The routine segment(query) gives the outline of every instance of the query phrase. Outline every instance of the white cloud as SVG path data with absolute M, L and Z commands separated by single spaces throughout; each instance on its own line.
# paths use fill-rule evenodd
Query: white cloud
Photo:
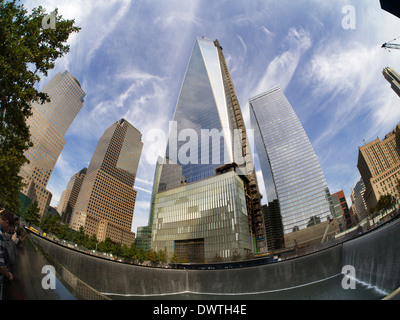
M 143 198 L 148 200 L 140 200 L 136 201 L 135 206 L 134 214 L 132 222 L 132 232 L 136 232 L 138 226 L 145 226 L 148 224 L 150 205 L 150 199 L 145 198 Z
M 240 42 L 242 45 L 244 49 L 245 54 L 247 51 L 247 47 L 242 37 L 238 35 L 236 35 L 237 37 L 240 41 Z
M 264 33 L 268 36 L 274 36 L 274 33 L 270 31 L 267 27 L 263 26 L 261 28 L 263 32 L 266 32 Z
M 70 37 L 71 52 L 57 62 L 55 73 L 67 68 L 78 78 L 87 94 L 84 105 L 68 132 L 66 148 L 68 153 L 60 157 L 48 187 L 56 199 L 66 186 L 70 176 L 80 169 L 77 164 L 90 161 L 91 153 L 85 149 L 94 149 L 101 135 L 113 122 L 124 117 L 142 133 L 144 139 L 152 129 L 158 128 L 167 134 L 189 55 L 196 36 L 214 37 L 220 40 L 241 104 L 243 114 L 248 125 L 248 99 L 278 84 L 286 93 L 295 97 L 292 103 L 296 107 L 298 97 L 318 102 L 307 109 L 309 124 L 320 121 L 316 112 L 329 113 L 331 117 L 317 143 L 324 152 L 321 158 L 328 163 L 336 149 L 325 149 L 348 123 L 357 123 L 362 115 L 367 115 L 364 126 L 365 138 L 380 136 L 393 128 L 393 123 L 399 118 L 399 100 L 381 74 L 381 70 L 386 64 L 400 70 L 398 59 L 400 52 L 392 52 L 390 57 L 379 45 L 396 37 L 400 20 L 379 12 L 378 3 L 371 6 L 358 1 L 357 10 L 357 30 L 341 33 L 341 4 L 324 1 L 309 1 L 292 6 L 292 0 L 267 5 L 269 10 L 264 9 L 265 1 L 250 3 L 244 1 L 232 2 L 178 1 L 136 2 L 116 0 L 108 1 L 44 0 L 40 3 L 50 11 L 57 7 L 65 18 L 75 18 L 82 31 Z M 136 180 L 138 195 L 134 217 L 134 225 L 147 225 L 150 188 L 154 175 L 154 164 L 148 163 L 145 156 L 150 144 L 145 142 Z M 357 148 L 347 143 L 357 137 L 347 136 L 343 149 L 350 153 Z M 336 173 L 346 161 L 336 158 L 337 166 L 332 168 Z M 339 187 L 343 183 L 335 177 L 332 185 Z M 25 1 L 31 8 L 37 5 L 37 1 Z M 75 140 L 74 148 L 68 148 L 69 140 Z M 332 22 L 335 15 L 332 10 L 337 10 L 337 21 Z M 294 12 L 297 7 L 305 7 L 302 11 Z M 264 188 L 259 171 L 260 188 Z M 78 163 L 67 163 L 74 158 Z M 159 149 L 160 155 L 166 150 Z M 306 98 L 301 92 L 307 92 Z
M 369 141 L 376 138 L 376 136 L 380 136 L 381 140 L 388 133 L 394 129 L 396 125 L 400 122 L 400 99 L 394 92 L 390 92 L 389 89 L 392 90 L 387 82 L 387 88 L 377 97 L 376 101 L 376 105 L 373 109 L 371 125 L 366 132 L 366 137 Z
M 308 70 L 309 74 L 307 79 L 313 86 L 313 91 L 319 93 L 323 92 L 336 94 L 350 92 L 355 95 L 359 99 L 363 94 L 366 88 L 370 83 L 371 75 L 373 76 L 379 65 L 377 62 L 379 58 L 379 49 L 360 43 L 355 43 L 350 47 L 346 46 L 338 41 L 322 47 L 321 51 L 316 53 L 312 59 Z
M 60 199 L 62 193 L 66 187 L 68 185 L 60 184 L 60 180 L 63 180 L 68 182 L 69 180 L 75 172 L 71 166 L 70 162 L 66 161 L 64 158 L 62 154 L 60 154 L 55 167 L 53 170 L 53 172 L 55 171 L 59 173 L 59 179 L 55 181 L 50 181 L 47 187 L 47 188 L 52 194 L 51 206 L 56 206 L 58 203 Z
M 118 79 L 127 80 L 144 81 L 155 80 L 159 81 L 163 80 L 162 78 L 157 75 L 155 75 L 142 71 L 136 67 L 132 69 L 116 75 L 117 80 Z
M 145 192 L 149 194 L 152 194 L 152 191 L 141 187 L 139 187 L 136 185 L 135 184 L 134 189 L 135 189 Z
M 88 59 L 90 60 L 94 53 L 99 49 L 103 42 L 109 34 L 111 34 L 118 25 L 124 16 L 129 12 L 129 8 L 131 4 L 131 0 L 119 0 L 114 2 L 106 1 L 102 1 L 102 3 L 96 1 L 97 6 L 95 9 L 102 8 L 103 12 L 112 13 L 114 12 L 115 5 L 121 8 L 115 13 L 110 16 L 106 15 L 97 20 L 97 24 L 93 26 L 93 29 L 96 28 L 96 35 L 101 35 L 99 36 L 95 37 L 96 40 L 88 53 Z M 89 19 L 88 24 L 93 24 L 94 22 L 90 17 Z
M 283 91 L 285 90 L 292 78 L 297 68 L 302 56 L 310 47 L 312 43 L 311 35 L 307 31 L 302 28 L 295 28 L 290 28 L 287 36 L 285 42 L 290 48 L 274 58 L 269 64 L 264 75 L 258 84 L 252 95 L 253 96 L 263 92 L 274 86 L 279 85 Z
M 153 181 L 145 180 L 147 179 L 136 178 L 136 182 L 144 183 L 144 184 L 148 185 L 153 186 Z
M 314 144 L 319 144 L 337 135 L 350 123 L 360 115 L 370 114 L 370 125 L 365 128 L 354 128 L 358 130 L 369 132 L 365 135 L 371 138 L 379 127 L 387 129 L 393 125 L 393 117 L 398 119 L 400 108 L 392 108 L 396 103 L 393 95 L 388 94 L 389 84 L 385 85 L 381 70 L 385 64 L 385 58 L 380 47 L 372 47 L 367 44 L 356 43 L 351 48 L 337 42 L 333 42 L 314 55 L 304 77 L 305 81 L 311 84 L 312 94 L 316 97 L 322 97 L 326 100 L 318 106 L 320 112 L 329 112 L 331 116 L 329 122 Z M 314 109 L 308 112 L 315 112 Z

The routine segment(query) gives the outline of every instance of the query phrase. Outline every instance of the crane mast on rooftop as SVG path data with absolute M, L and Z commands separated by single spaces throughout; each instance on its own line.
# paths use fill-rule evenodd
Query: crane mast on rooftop
M 398 39 L 399 37 L 396 38 L 390 41 L 383 44 L 382 47 L 382 48 L 389 49 L 400 49 L 400 44 L 392 43 L 394 41 Z
M 400 49 L 400 44 L 388 43 L 384 43 L 382 46 L 382 48 L 395 49 Z

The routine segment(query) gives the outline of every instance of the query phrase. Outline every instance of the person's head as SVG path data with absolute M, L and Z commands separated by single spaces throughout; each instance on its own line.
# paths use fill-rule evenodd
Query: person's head
M 1 209 L 3 210 L 0 210 L 0 225 L 2 229 L 3 232 L 8 232 L 10 228 L 14 227 L 14 215 L 9 211 L 5 209 Z
M 19 226 L 20 224 L 20 219 L 17 215 L 14 220 L 14 225 L 16 230 Z

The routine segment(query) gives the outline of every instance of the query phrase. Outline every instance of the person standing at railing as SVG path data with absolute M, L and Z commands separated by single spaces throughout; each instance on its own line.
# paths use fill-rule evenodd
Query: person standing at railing
M 5 232 L 9 232 L 10 228 L 13 228 L 14 224 L 14 215 L 7 210 L 1 208 L 0 213 L 0 279 L 0 283 L 4 284 L 4 279 L 13 280 L 13 274 L 9 270 L 6 261 Z

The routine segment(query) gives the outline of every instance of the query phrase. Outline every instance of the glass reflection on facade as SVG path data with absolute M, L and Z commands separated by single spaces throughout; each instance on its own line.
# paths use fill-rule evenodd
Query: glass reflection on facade
M 306 228 L 310 221 L 325 221 L 330 212 L 327 196 L 329 193 L 326 181 L 316 155 L 306 133 L 292 107 L 282 91 L 278 86 L 264 93 L 250 99 L 250 113 L 252 125 L 255 130 L 255 142 L 267 192 L 268 203 L 278 199 L 285 234 Z
M 215 169 L 225 163 L 233 162 L 230 142 L 231 138 L 231 131 L 227 113 L 223 83 L 219 63 L 218 53 L 212 40 L 198 38 L 195 43 L 182 86 L 176 108 L 170 132 L 166 155 L 168 164 L 174 167 L 180 167 L 183 178 L 178 175 L 169 179 L 160 178 L 165 182 L 170 182 L 171 185 L 163 185 L 164 191 L 180 185 L 182 180 L 189 183 L 215 175 Z M 210 137 L 215 137 L 219 136 L 218 143 L 214 143 Z M 170 172 L 178 172 L 171 168 Z
M 179 253 L 186 254 L 191 262 L 215 262 L 217 257 L 223 259 L 246 258 L 252 247 L 249 229 L 243 181 L 233 170 L 224 174 L 218 175 L 193 183 L 157 194 L 156 198 L 152 237 L 152 247 L 157 251 L 166 248 L 168 252 L 168 256 L 172 258 L 178 246 L 178 259 L 182 258 Z
M 237 249 L 243 258 L 244 250 L 250 250 L 260 242 L 265 242 L 263 236 L 256 233 L 256 214 L 261 215 L 260 205 L 255 211 L 257 201 L 254 197 L 259 195 L 250 153 L 247 147 L 247 135 L 234 89 L 219 42 L 203 38 L 196 39 L 187 67 L 170 129 L 165 159 L 161 169 L 152 234 L 152 246 L 161 249 L 167 247 L 169 254 L 188 255 L 191 262 L 209 260 L 217 254 L 223 259 L 231 259 L 238 254 Z M 214 193 L 221 194 L 221 201 L 225 201 L 224 205 L 214 202 L 208 202 L 208 195 L 204 193 L 202 188 L 211 183 L 213 178 L 223 180 L 228 178 L 222 177 L 235 167 L 233 174 L 242 179 L 242 187 L 233 192 L 220 191 L 213 188 Z M 170 194 L 175 204 L 186 203 L 186 189 L 194 190 L 191 208 L 180 207 L 181 214 L 176 222 L 179 228 L 164 221 L 164 210 L 171 210 L 171 215 L 179 214 L 171 209 L 172 204 L 164 200 Z M 237 212 L 241 217 L 240 228 L 236 227 L 237 223 L 228 219 Z M 238 201 L 244 204 L 243 209 L 232 209 L 227 203 L 232 205 Z M 230 228 L 234 231 L 232 237 L 228 236 Z M 211 218 L 211 225 L 206 218 L 202 216 Z M 262 219 L 259 216 L 257 227 Z M 196 227 L 192 226 L 195 220 Z

